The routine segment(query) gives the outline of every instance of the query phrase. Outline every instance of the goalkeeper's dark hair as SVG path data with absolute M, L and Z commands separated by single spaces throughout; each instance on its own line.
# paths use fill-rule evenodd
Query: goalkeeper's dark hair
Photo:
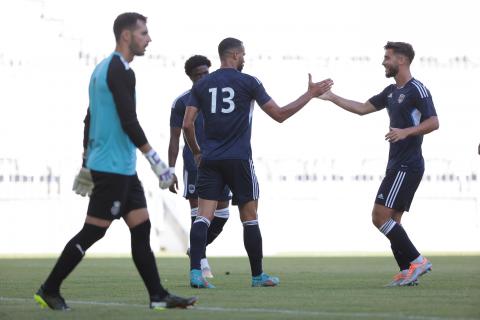
M 128 29 L 133 29 L 136 25 L 138 20 L 142 21 L 146 23 L 147 21 L 147 17 L 135 12 L 128 12 L 120 14 L 114 21 L 113 29 L 116 41 L 118 41 L 123 30 Z
M 384 47 L 385 50 L 390 49 L 396 54 L 400 54 L 403 55 L 408 58 L 410 63 L 414 60 L 415 53 L 411 44 L 403 42 L 391 42 L 389 41 Z
M 210 68 L 211 66 L 211 61 L 206 57 L 202 55 L 195 55 L 186 60 L 185 65 L 185 73 L 190 77 L 192 73 L 193 70 L 198 67 L 201 66 L 205 65 Z

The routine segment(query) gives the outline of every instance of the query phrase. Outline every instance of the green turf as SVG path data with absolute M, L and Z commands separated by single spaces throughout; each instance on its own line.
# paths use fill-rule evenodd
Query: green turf
M 63 285 L 62 292 L 73 311 L 66 313 L 40 309 L 31 298 L 54 264 L 54 259 L 0 259 L 0 319 L 204 319 L 402 319 L 425 320 L 462 319 L 480 319 L 480 256 L 430 256 L 434 271 L 422 277 L 418 287 L 398 288 L 383 288 L 395 271 L 393 259 L 389 257 L 310 257 L 266 258 L 264 264 L 266 271 L 281 278 L 281 285 L 276 288 L 251 288 L 248 262 L 247 258 L 210 258 L 215 277 L 212 281 L 218 289 L 206 290 L 188 288 L 188 260 L 184 258 L 161 258 L 157 260 L 163 283 L 172 292 L 182 295 L 199 295 L 199 303 L 195 309 L 183 310 L 152 311 L 148 309 L 146 292 L 130 258 L 86 258 Z

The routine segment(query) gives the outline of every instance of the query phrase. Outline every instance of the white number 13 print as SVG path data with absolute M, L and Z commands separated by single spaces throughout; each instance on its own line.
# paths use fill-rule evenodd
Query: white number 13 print
M 226 93 L 226 96 L 222 94 L 223 100 L 223 102 L 228 104 L 230 106 L 227 108 L 221 108 L 221 112 L 224 113 L 230 113 L 235 109 L 235 105 L 233 101 L 234 96 L 234 92 L 235 93 L 233 89 L 229 87 L 226 87 L 221 89 L 221 93 Z M 212 96 L 211 103 L 211 113 L 216 113 L 217 106 L 216 101 L 217 103 L 217 88 L 210 88 L 209 91 L 210 92 Z

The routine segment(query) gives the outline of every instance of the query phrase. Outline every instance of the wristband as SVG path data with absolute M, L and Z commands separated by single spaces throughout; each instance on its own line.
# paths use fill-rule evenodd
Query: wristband
M 161 161 L 158 155 L 154 149 L 152 148 L 146 153 L 144 155 L 150 163 L 151 165 L 155 165 L 159 163 Z

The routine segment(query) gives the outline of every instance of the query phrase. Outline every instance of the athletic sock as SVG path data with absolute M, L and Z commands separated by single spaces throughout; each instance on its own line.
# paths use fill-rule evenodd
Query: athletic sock
M 194 224 L 196 218 L 198 215 L 198 207 L 194 207 L 196 208 L 191 208 L 191 225 L 193 225 L 193 222 Z
M 161 299 L 169 293 L 162 287 L 154 255 L 150 246 L 150 233 L 151 225 L 150 220 L 146 220 L 146 221 L 130 229 L 131 237 L 131 243 L 132 257 L 135 265 L 147 289 L 151 299 Z
M 229 208 L 227 207 L 228 208 L 219 209 L 215 211 L 213 220 L 212 220 L 208 230 L 207 237 L 207 245 L 213 242 L 218 236 L 222 231 L 224 226 L 227 221 L 229 217 Z
M 51 294 L 59 293 L 61 283 L 74 269 L 81 261 L 87 250 L 89 248 L 97 241 L 105 235 L 107 229 L 90 224 L 85 223 L 81 231 L 72 238 L 66 245 L 50 274 L 44 284 L 44 289 L 46 293 L 53 293 Z
M 206 258 L 202 258 L 200 262 L 201 268 L 202 270 L 206 268 L 210 269 L 210 267 L 207 259 Z
M 396 248 L 395 248 L 393 244 L 391 244 L 391 246 L 392 252 L 397 263 L 399 267 L 400 271 L 408 270 L 410 263 L 405 257 L 405 256 L 401 251 Z
M 407 234 L 401 225 L 397 223 L 392 219 L 390 219 L 378 229 L 390 240 L 392 246 L 402 253 L 404 259 L 410 262 L 414 260 L 421 255 L 419 253 L 409 238 Z
M 243 222 L 244 232 L 244 245 L 248 255 L 250 263 L 252 276 L 257 276 L 261 275 L 263 271 L 262 264 L 263 255 L 262 244 L 262 238 L 260 230 L 258 223 L 258 220 L 252 220 Z
M 420 255 L 415 259 L 410 262 L 413 263 L 421 263 L 423 261 L 424 257 L 421 255 Z
M 190 259 L 191 269 L 201 269 L 200 261 L 205 255 L 206 242 L 207 238 L 207 233 L 210 223 L 208 219 L 202 216 L 198 216 L 192 226 L 190 232 Z

